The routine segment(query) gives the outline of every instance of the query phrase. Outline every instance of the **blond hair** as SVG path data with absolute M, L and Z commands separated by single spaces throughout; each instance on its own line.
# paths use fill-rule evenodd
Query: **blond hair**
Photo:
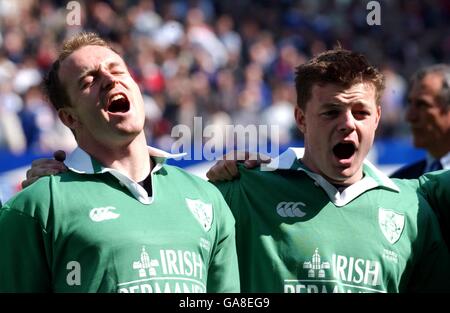
M 70 99 L 66 90 L 66 89 L 60 79 L 58 73 L 62 61 L 63 61 L 71 54 L 75 51 L 85 46 L 92 45 L 106 47 L 114 51 L 109 44 L 95 33 L 91 32 L 83 32 L 74 36 L 63 42 L 62 48 L 58 56 L 58 59 L 53 63 L 49 72 L 45 80 L 45 90 L 50 101 L 56 110 L 66 106 L 70 106 Z

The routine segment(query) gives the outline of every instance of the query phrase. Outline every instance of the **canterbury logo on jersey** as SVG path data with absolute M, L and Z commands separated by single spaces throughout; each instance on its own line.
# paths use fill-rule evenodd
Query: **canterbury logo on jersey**
M 306 215 L 306 213 L 301 210 L 301 207 L 305 207 L 305 204 L 302 202 L 281 202 L 277 205 L 276 209 L 277 213 L 282 217 L 302 217 Z
M 93 222 L 99 222 L 107 220 L 119 218 L 120 214 L 111 211 L 116 210 L 116 208 L 115 207 L 109 206 L 107 207 L 94 208 L 90 211 L 89 216 Z

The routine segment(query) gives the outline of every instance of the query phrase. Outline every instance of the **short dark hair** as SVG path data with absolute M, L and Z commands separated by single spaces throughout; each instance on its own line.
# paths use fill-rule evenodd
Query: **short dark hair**
M 296 69 L 295 83 L 297 95 L 297 104 L 301 109 L 306 109 L 306 103 L 310 100 L 314 84 L 327 84 L 325 83 L 335 84 L 347 88 L 356 83 L 361 82 L 367 82 L 374 85 L 376 93 L 376 100 L 378 105 L 384 88 L 384 76 L 374 67 L 370 65 L 365 57 L 361 54 L 340 48 L 326 51 L 318 55 L 306 63 L 299 65 Z
M 66 90 L 59 77 L 58 73 L 61 62 L 65 60 L 71 53 L 85 46 L 93 45 L 106 47 L 114 51 L 110 45 L 95 33 L 89 32 L 84 32 L 76 35 L 65 41 L 63 44 L 57 60 L 53 63 L 44 81 L 46 93 L 50 101 L 56 110 L 66 106 L 70 106 L 70 99 Z
M 450 109 L 450 66 L 446 64 L 436 64 L 434 65 L 427 66 L 420 69 L 412 76 L 410 85 L 416 81 L 419 81 L 429 74 L 439 74 L 442 78 L 442 86 L 440 91 L 438 95 L 438 101 L 441 106 L 446 110 Z

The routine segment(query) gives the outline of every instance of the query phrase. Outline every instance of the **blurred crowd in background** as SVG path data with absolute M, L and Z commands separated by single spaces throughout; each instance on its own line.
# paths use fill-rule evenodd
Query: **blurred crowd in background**
M 144 93 L 149 144 L 168 150 L 175 139 L 171 135 L 171 128 L 178 124 L 192 126 L 194 115 L 203 117 L 203 126 L 232 124 L 249 125 L 279 125 L 279 144 L 285 144 L 302 138 L 294 125 L 293 110 L 295 105 L 294 68 L 313 55 L 337 45 L 363 53 L 385 73 L 387 87 L 382 99 L 382 119 L 378 134 L 379 138 L 393 138 L 409 136 L 409 130 L 404 120 L 404 114 L 409 76 L 421 66 L 441 62 L 450 62 L 450 0 L 409 0 L 379 1 L 381 8 L 381 25 L 368 25 L 366 19 L 368 12 L 366 6 L 369 1 L 357 0 L 262 0 L 258 1 L 242 0 L 218 1 L 208 0 L 154 0 L 77 1 L 81 6 L 81 25 L 67 25 L 68 1 L 32 0 L 0 0 L 0 149 L 18 154 L 30 152 L 40 153 L 63 149 L 69 152 L 75 145 L 71 132 L 60 123 L 53 108 L 47 101 L 42 90 L 43 77 L 57 55 L 60 43 L 69 36 L 81 31 L 94 31 L 112 42 L 116 50 L 125 58 L 130 71 Z

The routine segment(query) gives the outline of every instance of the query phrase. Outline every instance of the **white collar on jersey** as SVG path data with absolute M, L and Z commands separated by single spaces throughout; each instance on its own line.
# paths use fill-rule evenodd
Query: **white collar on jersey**
M 301 167 L 297 169 L 303 171 L 314 180 L 316 184 L 321 186 L 335 205 L 339 207 L 347 204 L 360 195 L 369 190 L 378 187 L 382 187 L 389 190 L 399 192 L 400 190 L 396 184 L 386 175 L 379 170 L 372 164 L 368 160 L 364 160 L 363 166 L 364 178 L 348 187 L 341 193 L 330 183 L 322 176 L 318 174 Z M 304 156 L 304 148 L 293 148 L 289 148 L 277 158 L 272 159 L 270 163 L 264 164 L 261 165 L 261 170 L 271 171 L 279 169 L 290 169 L 295 161 Z
M 67 158 L 64 164 L 72 171 L 81 174 L 92 174 L 109 173 L 117 178 L 121 185 L 125 186 L 133 195 L 138 201 L 144 204 L 148 204 L 152 203 L 155 196 L 155 190 L 153 190 L 153 194 L 150 198 L 145 189 L 138 183 L 119 171 L 111 168 L 104 167 L 90 157 L 84 150 L 79 147 L 77 147 Z M 166 159 L 173 158 L 178 158 L 184 156 L 186 153 L 171 154 L 159 149 L 148 146 L 149 155 L 152 156 L 156 163 L 151 172 L 152 174 L 160 170 Z

